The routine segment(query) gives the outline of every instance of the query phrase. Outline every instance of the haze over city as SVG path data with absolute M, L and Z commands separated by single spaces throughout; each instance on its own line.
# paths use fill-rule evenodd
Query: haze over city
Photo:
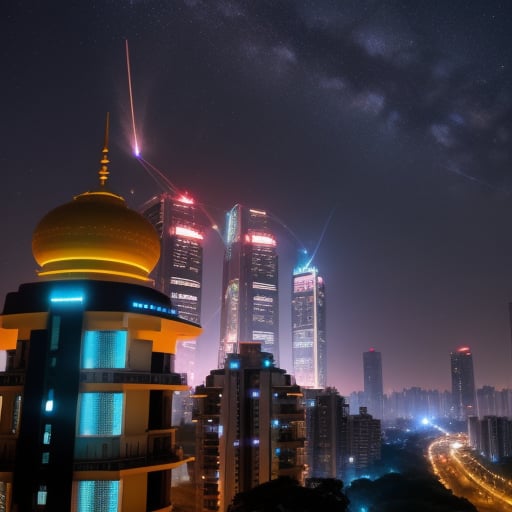
M 290 309 L 291 274 L 299 248 L 308 248 L 327 285 L 328 383 L 345 393 L 362 388 L 362 352 L 372 347 L 382 352 L 385 391 L 413 386 L 444 389 L 450 388 L 450 351 L 463 344 L 472 347 L 477 386 L 512 387 L 510 323 L 507 304 L 512 301 L 512 211 L 511 144 L 512 123 L 510 7 L 504 2 L 297 1 L 103 1 L 53 6 L 23 0 L 3 6 L 0 28 L 3 75 L 0 85 L 3 118 L 0 156 L 4 180 L 0 193 L 1 234 L 4 242 L 0 258 L 0 296 L 36 278 L 30 243 L 33 229 L 45 212 L 96 185 L 105 113 L 110 110 L 110 186 L 135 208 L 162 190 L 161 183 L 133 154 L 133 127 L 128 90 L 125 45 L 129 40 L 136 130 L 142 157 L 178 188 L 192 194 L 221 229 L 225 211 L 237 203 L 267 210 L 274 219 L 279 246 L 281 309 L 281 366 L 291 372 Z M 222 242 L 216 230 L 207 231 L 202 335 L 199 340 L 200 374 L 206 375 L 217 363 Z

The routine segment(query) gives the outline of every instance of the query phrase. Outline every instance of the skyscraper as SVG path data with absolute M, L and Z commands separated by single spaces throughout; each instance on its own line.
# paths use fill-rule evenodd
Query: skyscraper
M 295 268 L 292 280 L 292 305 L 291 309 L 292 321 L 292 350 L 293 372 L 298 384 L 303 387 L 320 389 L 326 387 L 327 365 L 326 342 L 326 321 L 325 288 L 323 279 L 316 268 L 307 264 Z
M 175 434 L 170 415 L 173 392 L 187 389 L 186 383 L 173 370 L 173 357 L 177 340 L 197 337 L 200 327 L 178 317 L 169 297 L 152 288 L 148 275 L 159 258 L 159 239 L 153 227 L 140 215 L 126 206 L 124 199 L 107 190 L 108 160 L 105 146 L 101 163 L 99 188 L 76 196 L 72 201 L 56 208 L 43 217 L 33 233 L 32 250 L 40 269 L 37 282 L 20 285 L 18 291 L 7 295 L 0 321 L 0 350 L 7 350 L 7 365 L 0 378 L 0 509 L 21 511 L 44 510 L 108 511 L 169 510 L 171 506 L 171 472 L 185 462 L 175 448 Z
M 306 408 L 306 425 L 307 429 L 309 476 L 313 478 L 341 478 L 348 456 L 347 433 L 347 424 L 349 413 L 349 405 L 335 388 L 317 389 L 304 389 Z
M 450 354 L 451 366 L 452 390 L 452 414 L 455 419 L 464 420 L 469 416 L 477 415 L 473 361 L 471 350 L 468 346 L 463 346 Z
M 192 197 L 186 194 L 176 194 L 164 193 L 150 199 L 141 207 L 140 211 L 151 223 L 159 234 L 161 246 L 161 255 L 158 263 L 152 273 L 156 288 L 170 297 L 181 318 L 199 324 L 201 315 L 202 276 L 203 264 L 203 247 L 204 229 L 198 221 L 197 207 Z M 178 345 L 176 356 L 176 371 L 187 374 L 189 383 L 195 386 L 196 340 L 189 340 Z
M 237 204 L 227 213 L 225 231 L 225 250 L 222 283 L 221 327 L 218 363 L 219 368 L 223 368 L 226 355 L 238 352 L 239 343 L 245 341 L 256 341 L 261 343 L 262 351 L 271 353 L 277 363 L 279 356 L 278 333 L 279 326 L 278 309 L 278 257 L 276 251 L 276 240 L 269 226 L 269 218 L 265 211 L 248 208 Z
M 384 396 L 383 391 L 382 360 L 381 353 L 372 348 L 368 351 L 363 353 L 364 392 L 368 414 L 371 414 L 375 419 L 383 419 L 383 404 Z
M 290 375 L 275 366 L 272 354 L 261 351 L 261 344 L 254 342 L 240 342 L 237 353 L 228 354 L 223 368 L 214 370 L 206 377 L 205 385 L 197 386 L 195 396 L 196 403 L 194 417 L 197 423 L 197 471 L 200 490 L 197 510 L 220 510 L 224 512 L 236 493 L 246 491 L 258 485 L 281 476 L 287 476 L 303 483 L 305 466 L 305 415 L 301 388 L 293 383 Z

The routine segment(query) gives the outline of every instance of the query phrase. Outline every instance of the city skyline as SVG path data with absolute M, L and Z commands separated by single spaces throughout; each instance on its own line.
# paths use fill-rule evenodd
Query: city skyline
M 280 228 L 280 367 L 292 372 L 289 303 L 292 271 L 297 248 L 308 248 L 326 280 L 328 383 L 344 395 L 363 388 L 361 353 L 373 346 L 383 354 L 384 391 L 413 386 L 450 390 L 449 352 L 462 345 L 472 346 L 476 386 L 512 387 L 511 339 L 508 305 L 512 301 L 511 168 L 512 123 L 510 13 L 500 2 L 449 3 L 351 2 L 216 2 L 139 0 L 116 6 L 106 1 L 55 8 L 22 2 L 5 6 L 0 24 L 5 78 L 0 85 L 4 123 L 1 131 L 4 183 L 0 195 L 4 247 L 0 259 L 0 296 L 17 289 L 18 283 L 34 281 L 36 264 L 31 257 L 30 239 L 37 220 L 57 204 L 90 187 L 106 111 L 111 111 L 112 188 L 136 208 L 162 190 L 150 171 L 155 166 L 181 190 L 189 191 L 203 206 L 213 224 L 222 225 L 224 213 L 237 203 L 269 211 Z M 205 267 L 202 324 L 205 330 L 197 343 L 205 377 L 216 366 L 219 331 L 220 279 L 223 244 L 215 228 L 205 233 Z M 126 68 L 125 42 L 129 39 L 136 125 L 143 161 L 131 156 L 132 132 Z

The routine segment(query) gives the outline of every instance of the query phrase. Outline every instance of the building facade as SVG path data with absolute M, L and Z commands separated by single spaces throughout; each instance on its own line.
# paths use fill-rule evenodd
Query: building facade
M 271 353 L 278 365 L 279 354 L 278 259 L 276 248 L 277 244 L 276 239 L 269 226 L 269 217 L 265 211 L 247 208 L 241 205 L 236 205 L 227 213 L 225 232 L 225 250 L 222 281 L 220 340 L 218 366 L 222 369 L 227 354 L 238 352 L 240 342 L 261 342 L 262 351 Z
M 458 420 L 465 420 L 470 416 L 477 415 L 474 374 L 472 353 L 469 347 L 465 346 L 459 348 L 450 354 L 451 368 L 452 392 L 452 406 L 451 411 L 452 417 Z
M 272 354 L 261 351 L 261 343 L 241 342 L 237 353 L 228 354 L 223 369 L 213 370 L 206 378 L 205 385 L 196 387 L 194 419 L 197 423 L 196 471 L 200 487 L 196 511 L 219 510 L 224 512 L 236 493 L 246 491 L 258 485 L 281 476 L 288 476 L 303 483 L 305 466 L 305 414 L 301 389 L 284 370 L 275 367 Z
M 383 402 L 384 398 L 383 387 L 382 364 L 382 358 L 381 353 L 372 348 L 368 351 L 363 353 L 363 366 L 364 388 L 364 395 L 366 403 L 366 407 L 369 414 L 378 419 L 383 419 Z
M 3 510 L 18 512 L 68 510 L 75 512 L 148 511 L 168 511 L 172 509 L 171 472 L 185 463 L 175 446 L 176 431 L 171 422 L 173 392 L 187 389 L 186 382 L 172 370 L 177 340 L 198 337 L 201 327 L 179 317 L 168 296 L 152 288 L 149 274 L 159 258 L 159 241 L 155 230 L 141 215 L 127 208 L 124 199 L 106 189 L 108 157 L 104 147 L 99 189 L 78 195 L 72 201 L 49 212 L 36 227 L 33 236 L 33 255 L 40 268 L 37 282 L 20 285 L 18 290 L 7 295 L 0 319 L 0 350 L 7 350 L 7 366 L 0 376 L 0 501 Z
M 163 193 L 150 199 L 140 208 L 140 212 L 146 217 L 155 228 L 160 238 L 161 252 L 160 258 L 151 275 L 155 282 L 155 287 L 170 297 L 180 317 L 197 324 L 201 323 L 201 313 L 204 228 L 199 221 L 199 214 L 197 206 L 193 198 L 186 194 Z M 196 339 L 178 344 L 175 371 L 187 374 L 188 381 L 193 387 L 196 383 Z
M 316 267 L 306 266 L 297 267 L 294 271 L 292 281 L 292 304 L 291 308 L 292 322 L 292 351 L 293 371 L 297 382 L 301 387 L 318 389 L 325 388 L 327 379 L 326 309 L 324 280 L 318 273 Z
M 309 389 L 304 390 L 306 410 L 308 473 L 308 478 L 340 478 L 344 470 L 344 461 L 348 460 L 347 429 L 347 424 L 349 413 L 349 405 L 341 395 L 333 387 L 319 390 Z

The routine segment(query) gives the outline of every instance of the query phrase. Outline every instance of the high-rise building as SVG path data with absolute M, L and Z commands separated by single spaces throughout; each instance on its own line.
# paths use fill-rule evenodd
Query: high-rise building
M 301 388 L 293 383 L 290 375 L 275 366 L 272 354 L 261 351 L 261 343 L 241 342 L 237 353 L 228 354 L 223 368 L 212 371 L 206 378 L 205 385 L 196 387 L 194 419 L 197 423 L 196 472 L 200 487 L 197 510 L 220 510 L 224 512 L 236 493 L 246 491 L 258 485 L 281 476 L 287 476 L 303 483 L 305 466 L 305 415 Z
M 372 348 L 370 350 L 363 353 L 364 396 L 365 396 L 367 412 L 377 419 L 383 419 L 383 401 L 384 397 L 383 388 L 382 365 L 382 360 L 381 353 Z
M 158 232 L 160 238 L 161 254 L 159 261 L 151 274 L 155 281 L 156 288 L 170 297 L 181 318 L 199 324 L 201 320 L 201 308 L 204 228 L 198 220 L 198 211 L 194 199 L 187 194 L 178 194 L 164 193 L 150 199 L 140 209 L 141 213 L 148 219 Z M 190 384 L 195 386 L 196 340 L 189 340 L 178 345 L 176 356 L 175 368 L 177 372 L 186 373 Z
M 308 264 L 304 266 L 300 265 L 294 269 L 292 281 L 292 350 L 293 372 L 297 382 L 301 387 L 318 389 L 326 387 L 327 373 L 325 288 L 323 279 L 316 268 Z
M 221 327 L 218 363 L 219 368 L 223 367 L 226 355 L 232 353 L 238 353 L 239 342 L 261 342 L 262 351 L 272 353 L 277 365 L 279 358 L 278 338 L 279 334 L 278 299 L 278 257 L 276 251 L 276 239 L 269 226 L 269 218 L 265 211 L 248 208 L 237 204 L 227 213 L 225 232 L 225 250 L 222 283 Z
M 307 454 L 309 471 L 308 476 L 312 478 L 340 478 L 344 468 L 344 462 L 347 458 L 347 424 L 349 413 L 349 405 L 336 389 L 331 388 L 317 390 L 311 389 L 304 389 L 306 409 L 306 426 L 308 446 Z
M 40 510 L 109 511 L 171 510 L 171 472 L 185 463 L 175 445 L 176 430 L 171 423 L 172 396 L 175 391 L 188 389 L 186 383 L 172 370 L 176 341 L 199 336 L 200 326 L 179 318 L 168 296 L 152 288 L 149 274 L 159 258 L 160 246 L 156 231 L 141 215 L 127 207 L 123 198 L 109 191 L 105 183 L 108 177 L 108 149 L 104 147 L 98 189 L 75 196 L 72 201 L 56 208 L 44 216 L 34 231 L 32 243 L 33 255 L 40 268 L 36 282 L 21 285 L 18 290 L 7 295 L 0 319 L 0 350 L 7 350 L 7 366 L 0 379 L 0 509 L 24 511 Z
M 450 354 L 451 364 L 452 394 L 452 408 L 451 412 L 453 417 L 458 420 L 466 420 L 468 416 L 472 416 L 477 414 L 473 363 L 472 353 L 469 347 L 463 346 Z
M 368 469 L 381 458 L 381 421 L 372 417 L 368 412 L 365 407 L 360 407 L 359 414 L 353 415 L 349 415 L 346 425 L 347 446 L 346 457 L 344 464 L 344 471 L 340 477 L 344 482 L 349 482 L 354 478 L 361 477 L 362 472 Z

